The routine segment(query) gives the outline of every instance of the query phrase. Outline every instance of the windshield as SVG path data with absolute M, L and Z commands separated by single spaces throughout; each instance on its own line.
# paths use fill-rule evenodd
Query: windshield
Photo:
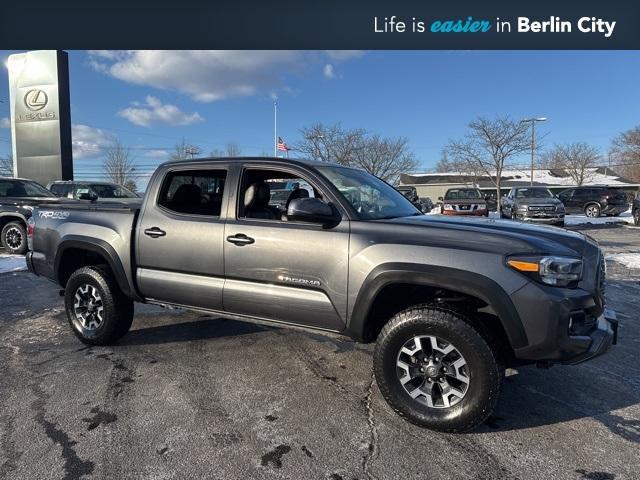
M 99 198 L 137 198 L 137 196 L 132 192 L 124 187 L 116 185 L 104 184 L 92 184 L 88 186 L 97 194 Z
M 318 169 L 343 195 L 356 211 L 361 219 L 370 220 L 384 219 L 417 215 L 422 214 L 407 198 L 385 182 L 370 174 L 363 171 L 339 167 L 319 167 Z
M 521 188 L 516 190 L 516 198 L 520 199 L 525 198 L 550 198 L 554 197 L 550 190 L 545 188 Z
M 0 197 L 55 197 L 52 193 L 37 183 L 32 181 L 16 180 L 4 180 L 0 180 Z
M 477 199 L 481 198 L 479 190 L 473 189 L 451 189 L 446 192 L 445 200 L 462 199 Z

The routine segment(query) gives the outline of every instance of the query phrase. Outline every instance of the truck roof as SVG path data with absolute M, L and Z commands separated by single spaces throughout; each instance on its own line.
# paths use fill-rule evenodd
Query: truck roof
M 334 162 L 327 162 L 316 160 L 297 158 L 268 157 L 264 156 L 247 156 L 243 157 L 207 157 L 165 162 L 159 166 L 164 167 L 168 165 L 190 165 L 202 163 L 220 162 L 229 163 L 243 163 L 252 161 L 269 162 L 285 164 L 291 164 L 305 166 L 334 166 L 338 167 L 351 168 Z

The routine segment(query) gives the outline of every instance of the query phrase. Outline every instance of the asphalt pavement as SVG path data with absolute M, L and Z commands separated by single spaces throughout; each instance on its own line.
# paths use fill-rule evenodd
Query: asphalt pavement
M 496 413 L 476 432 L 458 435 L 437 433 L 411 425 L 393 413 L 382 398 L 372 376 L 372 345 L 362 345 L 331 335 L 224 320 L 208 315 L 137 305 L 133 329 L 117 346 L 90 348 L 80 343 L 69 330 L 56 285 L 24 272 L 0 273 L 0 478 L 17 479 L 129 478 L 296 479 L 564 479 L 603 480 L 640 478 L 640 269 L 627 267 L 610 255 L 640 252 L 640 228 L 604 224 L 584 231 L 598 239 L 609 257 L 608 304 L 617 310 L 620 323 L 620 342 L 609 354 L 579 366 L 558 366 L 545 370 L 528 367 L 508 373 Z

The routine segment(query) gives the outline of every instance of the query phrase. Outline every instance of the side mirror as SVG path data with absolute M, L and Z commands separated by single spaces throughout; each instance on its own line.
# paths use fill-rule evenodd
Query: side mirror
M 98 199 L 97 195 L 94 194 L 89 192 L 83 192 L 85 193 L 80 193 L 79 198 L 81 200 L 88 200 L 92 202 L 96 201 Z
M 441 196 L 439 196 L 438 199 L 439 201 L 443 201 L 443 197 Z
M 287 210 L 287 219 L 291 221 L 299 221 L 313 223 L 318 223 L 324 225 L 336 224 L 340 221 L 340 217 L 331 206 L 317 198 L 298 198 L 291 201 Z

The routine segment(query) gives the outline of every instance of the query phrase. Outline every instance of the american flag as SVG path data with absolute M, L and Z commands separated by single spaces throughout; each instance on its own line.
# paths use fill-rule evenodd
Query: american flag
M 289 148 L 281 137 L 278 137 L 277 148 L 277 150 L 282 151 L 288 152 L 289 150 Z

